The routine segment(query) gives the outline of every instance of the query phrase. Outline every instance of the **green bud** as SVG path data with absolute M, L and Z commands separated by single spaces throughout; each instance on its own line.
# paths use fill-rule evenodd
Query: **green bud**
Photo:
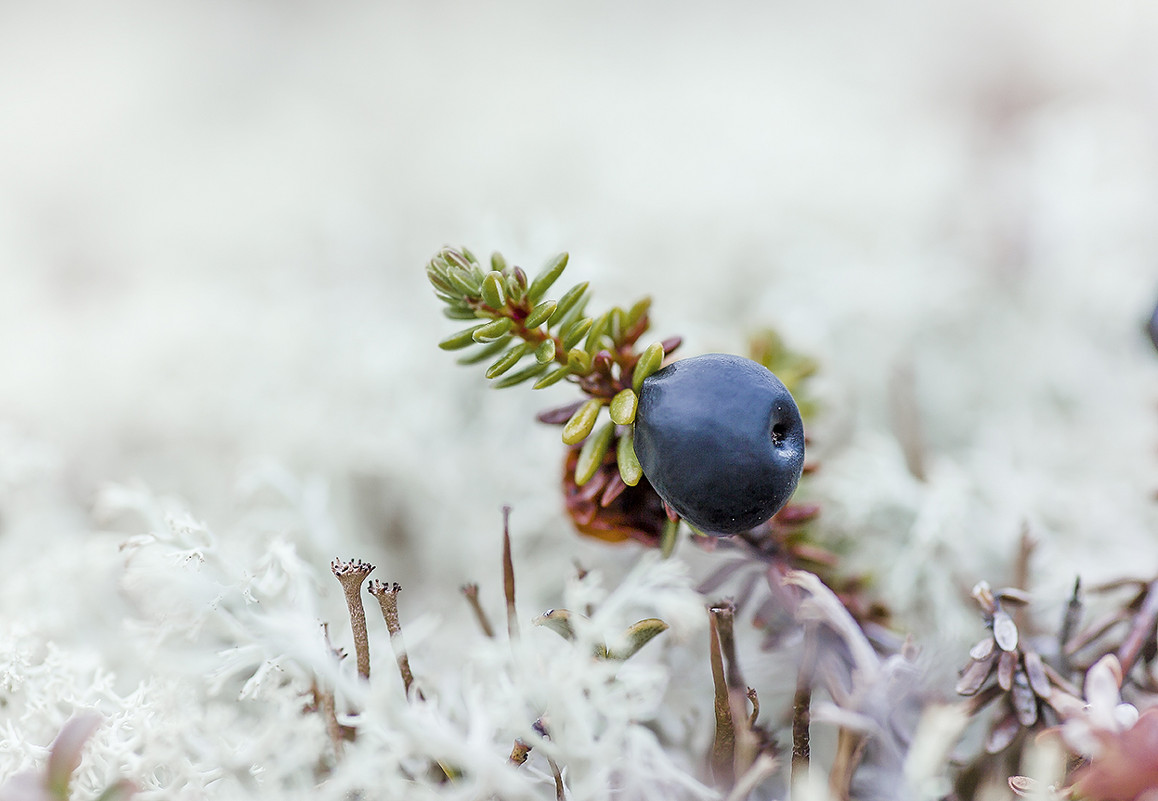
M 469 353 L 457 359 L 457 362 L 462 365 L 468 365 L 478 363 L 497 355 L 507 347 L 508 343 L 507 339 L 501 339 L 476 349 Z
M 501 272 L 505 272 L 508 265 L 506 260 L 501 253 L 496 251 L 491 254 L 490 261 L 492 270 Z
M 449 264 L 469 272 L 471 268 L 471 261 L 466 255 L 459 250 L 450 247 L 441 249 L 439 256 Z
M 555 300 L 549 300 L 541 303 L 533 308 L 524 321 L 524 326 L 528 329 L 535 329 L 548 320 L 553 314 L 558 306 Z
M 551 362 L 555 359 L 556 351 L 556 344 L 553 338 L 544 340 L 535 350 L 535 358 L 539 363 L 544 364 Z
M 457 350 L 472 344 L 476 341 L 473 336 L 477 331 L 485 326 L 485 324 L 465 329 L 449 336 L 439 342 L 439 347 L 444 350 Z
M 502 309 L 506 303 L 504 288 L 504 277 L 500 272 L 492 271 L 487 274 L 482 283 L 481 288 L 481 296 L 484 302 L 493 309 Z
M 537 302 L 557 280 L 567 265 L 569 256 L 565 251 L 547 262 L 540 274 L 532 282 L 527 291 L 527 296 L 532 303 Z
M 554 325 L 559 324 L 568 313 L 578 302 L 587 290 L 588 282 L 583 282 L 573 287 L 564 294 L 559 300 L 555 310 L 549 320 L 549 324 Z
M 531 388 L 536 390 L 542 389 L 553 385 L 572 373 L 568 366 L 561 366 L 539 379 Z
M 564 444 L 571 445 L 577 444 L 586 438 L 593 429 L 603 404 L 600 400 L 592 398 L 580 406 L 564 426 L 562 433 L 562 440 Z
M 492 364 L 487 370 L 485 374 L 486 378 L 493 379 L 505 373 L 510 369 L 527 353 L 529 346 L 526 342 L 522 342 L 511 348 Z
M 517 278 L 513 275 L 507 275 L 503 278 L 507 296 L 508 296 L 513 304 L 519 304 L 522 300 L 525 292 L 525 288 L 519 285 Z
M 632 389 L 628 388 L 617 393 L 611 401 L 609 410 L 612 421 L 619 425 L 629 425 L 634 421 L 638 403 L 638 397 Z
M 562 347 L 568 350 L 579 343 L 591 328 L 593 322 L 591 318 L 585 317 L 574 322 L 561 332 L 562 342 Z
M 580 375 L 584 375 L 590 372 L 592 364 L 592 356 L 580 348 L 572 348 L 567 355 L 567 363 L 570 370 L 574 373 Z
M 443 293 L 453 295 L 455 294 L 454 290 L 449 281 L 446 270 L 437 268 L 432 260 L 427 266 L 427 273 L 428 279 L 435 288 Z
M 615 425 L 609 421 L 597 429 L 582 445 L 575 470 L 575 481 L 578 486 L 582 486 L 591 479 L 604 459 L 614 433 Z
M 617 444 L 616 458 L 619 469 L 620 477 L 627 486 L 637 486 L 642 476 L 642 469 L 634 450 L 633 443 L 633 429 L 627 429 L 620 437 Z
M 534 363 L 518 371 L 502 377 L 494 381 L 492 386 L 497 389 L 506 388 L 521 383 L 538 375 L 546 370 L 546 365 Z
M 635 366 L 632 380 L 633 388 L 638 395 L 640 391 L 644 380 L 659 369 L 664 357 L 664 351 L 661 343 L 653 343 L 640 356 Z
M 521 267 L 515 266 L 511 271 L 510 276 L 522 290 L 526 290 L 528 287 L 528 279 L 526 273 Z
M 491 342 L 506 336 L 510 331 L 512 324 L 511 318 L 503 317 L 476 328 L 472 335 L 475 342 L 484 343 Z
M 448 273 L 448 280 L 456 290 L 465 296 L 472 297 L 478 297 L 480 292 L 481 282 L 469 270 L 459 269 L 451 269 Z
M 629 627 L 624 633 L 626 642 L 620 647 L 607 651 L 606 658 L 618 661 L 623 661 L 631 657 L 650 641 L 670 627 L 663 620 L 656 618 L 649 618 L 638 622 Z

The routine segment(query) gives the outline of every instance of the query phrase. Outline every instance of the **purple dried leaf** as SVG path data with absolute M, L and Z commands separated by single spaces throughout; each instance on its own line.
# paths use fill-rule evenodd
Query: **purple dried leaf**
M 956 692 L 961 695 L 970 696 L 978 692 L 988 679 L 997 660 L 996 656 L 992 654 L 984 659 L 972 661 L 968 667 L 964 670 L 956 686 Z
M 1012 743 L 1022 729 L 1021 725 L 1015 714 L 1010 713 L 995 725 L 986 738 L 985 747 L 986 752 L 990 754 L 996 754 L 1002 751 Z
M 1017 647 L 1019 637 L 1017 628 L 1011 616 L 1002 609 L 997 609 L 993 617 L 993 627 L 994 639 L 999 647 L 1004 651 L 1011 652 Z
M 1019 721 L 1022 726 L 1028 727 L 1036 723 L 1038 716 L 1037 697 L 1031 688 L 1024 672 L 1020 671 L 1015 675 L 1011 695 L 1012 705 Z
M 973 646 L 970 650 L 969 655 L 972 659 L 980 661 L 985 659 L 992 655 L 996 647 L 996 643 L 992 637 L 987 637 Z
M 1038 653 L 1032 651 L 1028 651 L 1023 654 L 1024 669 L 1029 685 L 1036 695 L 1044 699 L 1048 699 L 1053 689 L 1045 670 L 1043 661 Z
M 1018 659 L 1015 651 L 1005 651 L 1000 654 L 997 666 L 997 677 L 998 685 L 1004 690 L 1008 692 L 1013 686 L 1013 682 L 1014 674 L 1018 666 Z

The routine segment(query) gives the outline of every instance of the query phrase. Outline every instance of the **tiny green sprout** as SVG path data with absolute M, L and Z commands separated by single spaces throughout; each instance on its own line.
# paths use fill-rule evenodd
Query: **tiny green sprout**
M 570 256 L 565 252 L 556 256 L 545 265 L 542 271 L 531 283 L 527 290 L 527 297 L 533 303 L 539 301 L 550 287 L 555 283 L 567 265 Z
M 617 443 L 616 458 L 620 476 L 624 483 L 629 487 L 636 486 L 642 477 L 642 468 L 634 451 L 633 434 L 632 429 L 627 429 L 620 436 Z
M 483 301 L 493 309 L 497 310 L 503 308 L 506 304 L 506 299 L 504 289 L 505 280 L 503 274 L 497 271 L 491 271 L 483 281 L 480 290 Z
M 659 369 L 664 357 L 664 349 L 662 343 L 653 343 L 640 356 L 635 366 L 632 379 L 632 387 L 638 395 L 640 391 L 644 380 Z
M 504 374 L 517 364 L 520 359 L 526 354 L 529 349 L 529 345 L 523 341 L 512 347 L 496 360 L 487 370 L 485 374 L 488 379 L 494 379 Z
M 615 431 L 614 423 L 607 421 L 584 441 L 575 470 L 575 482 L 577 486 L 582 486 L 593 477 L 597 469 L 603 460 Z
M 562 429 L 562 439 L 565 445 L 574 445 L 586 439 L 594 427 L 603 404 L 599 399 L 590 399 L 578 408 Z
M 558 305 L 556 301 L 552 300 L 548 300 L 540 303 L 533 308 L 524 320 L 524 326 L 528 329 L 533 329 L 537 328 L 549 319 L 554 313 Z
M 615 395 L 610 404 L 609 410 L 612 421 L 619 425 L 629 425 L 634 421 L 638 404 L 638 397 L 633 389 L 625 388 Z
M 479 327 L 473 331 L 472 336 L 475 342 L 482 343 L 492 342 L 506 336 L 510 332 L 512 325 L 510 318 L 503 317 L 492 321 Z

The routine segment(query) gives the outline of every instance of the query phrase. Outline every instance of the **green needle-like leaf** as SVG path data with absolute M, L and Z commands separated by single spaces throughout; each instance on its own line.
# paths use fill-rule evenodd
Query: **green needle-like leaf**
M 589 300 L 589 293 L 585 291 L 578 298 L 565 315 L 559 317 L 558 310 L 549 323 L 549 327 L 562 331 L 566 330 L 577 321 L 584 317 L 586 306 Z
M 511 318 L 503 317 L 483 325 L 473 331 L 472 336 L 475 342 L 484 343 L 491 342 L 506 336 L 509 333 L 512 326 Z
M 439 347 L 444 350 L 457 350 L 475 343 L 474 334 L 488 324 L 484 324 L 471 327 L 455 333 L 451 335 L 439 342 Z
M 538 375 L 546 370 L 546 365 L 536 363 L 494 381 L 492 386 L 498 389 L 506 388 L 521 383 Z
M 597 429 L 582 445 L 575 470 L 575 481 L 578 486 L 582 486 L 590 480 L 604 459 L 615 429 L 615 425 L 609 421 Z
M 629 328 L 633 325 L 645 314 L 649 311 L 652 301 L 651 297 L 644 297 L 635 303 L 628 311 L 626 315 L 625 328 Z
M 619 438 L 617 445 L 616 458 L 621 479 L 628 486 L 636 486 L 642 477 L 642 468 L 635 453 L 633 445 L 633 429 L 628 428 Z
M 474 320 L 478 319 L 475 310 L 468 307 L 458 306 L 448 306 L 443 309 L 443 314 L 450 319 L 459 320 Z
M 493 379 L 502 375 L 512 368 L 528 351 L 530 347 L 528 343 L 523 342 L 514 346 L 507 351 L 489 367 L 485 374 L 486 378 Z
M 583 282 L 576 285 L 566 292 L 559 300 L 555 310 L 549 319 L 549 325 L 558 325 L 579 301 L 586 291 L 588 286 L 588 282 Z
M 486 360 L 498 354 L 507 347 L 508 343 L 504 338 L 488 344 L 484 347 L 478 348 L 456 360 L 458 363 L 464 365 L 475 364 Z
M 571 373 L 569 366 L 562 366 L 545 375 L 536 382 L 531 389 L 542 389 L 551 386 L 560 381 Z
M 619 425 L 629 425 L 634 421 L 638 404 L 638 397 L 632 389 L 628 388 L 617 393 L 611 401 L 609 410 L 612 421 Z
M 545 265 L 542 271 L 531 283 L 527 291 L 527 296 L 533 304 L 541 299 L 546 292 L 559 277 L 567 265 L 569 257 L 568 253 L 564 252 L 556 256 Z
M 556 344 L 554 338 L 544 340 L 535 351 L 535 358 L 539 363 L 544 364 L 551 362 L 555 359 L 556 351 Z
M 640 356 L 634 369 L 632 382 L 633 388 L 638 395 L 640 391 L 644 380 L 659 369 L 664 356 L 663 348 L 661 343 L 653 343 Z
M 610 311 L 595 318 L 590 329 L 587 334 L 585 349 L 590 353 L 594 354 L 599 348 L 601 337 L 607 332 L 610 321 L 611 313 Z
M 487 305 L 496 310 L 501 309 L 505 306 L 506 302 L 504 287 L 505 280 L 503 274 L 497 271 L 492 271 L 487 274 L 482 283 L 480 292 L 483 300 Z
M 505 272 L 508 264 L 505 258 L 501 253 L 496 251 L 492 253 L 490 258 L 492 270 L 501 272 Z
M 525 328 L 529 329 L 533 329 L 537 328 L 549 319 L 554 313 L 558 305 L 556 301 L 552 300 L 547 300 L 534 307 L 523 322 Z
M 573 445 L 583 441 L 593 429 L 603 404 L 600 400 L 592 398 L 580 406 L 564 426 L 562 433 L 563 444 Z
M 592 319 L 587 316 L 576 321 L 561 332 L 561 343 L 563 348 L 568 350 L 579 343 L 591 328 L 593 323 Z

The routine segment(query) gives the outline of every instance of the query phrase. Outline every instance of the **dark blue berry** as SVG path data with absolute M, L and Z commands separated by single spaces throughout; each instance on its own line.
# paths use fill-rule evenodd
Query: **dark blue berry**
M 750 359 L 728 354 L 708 354 L 677 361 L 648 377 L 642 384 L 635 422 L 634 447 L 645 476 L 665 502 L 691 524 L 707 533 L 728 534 L 748 530 L 769 519 L 784 505 L 797 487 L 804 461 L 804 430 L 798 407 L 784 384 L 770 371 Z

